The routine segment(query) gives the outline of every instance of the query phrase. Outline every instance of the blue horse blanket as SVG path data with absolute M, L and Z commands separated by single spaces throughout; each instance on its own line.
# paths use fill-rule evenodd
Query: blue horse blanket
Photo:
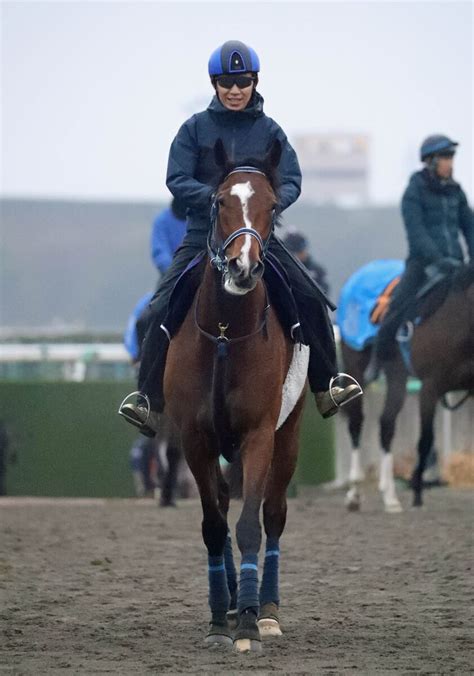
M 371 313 L 379 297 L 394 278 L 402 274 L 405 266 L 404 261 L 396 259 L 380 259 L 368 263 L 355 272 L 345 283 L 340 294 L 337 312 L 337 320 L 342 338 L 346 344 L 354 350 L 361 351 L 374 339 L 379 329 L 378 325 L 373 324 L 370 320 Z

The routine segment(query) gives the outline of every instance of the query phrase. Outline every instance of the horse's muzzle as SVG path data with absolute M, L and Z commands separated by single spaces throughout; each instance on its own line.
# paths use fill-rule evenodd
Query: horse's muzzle
M 226 277 L 224 285 L 227 290 L 232 293 L 232 288 L 237 293 L 245 293 L 254 289 L 257 283 L 262 277 L 264 270 L 264 266 L 263 262 L 259 260 L 252 262 L 247 266 L 243 265 L 239 258 L 235 257 L 228 262 Z

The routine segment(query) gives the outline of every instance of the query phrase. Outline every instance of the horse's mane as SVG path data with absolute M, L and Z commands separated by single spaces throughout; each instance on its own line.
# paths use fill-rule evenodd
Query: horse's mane
M 463 265 L 450 274 L 449 274 L 436 285 L 421 302 L 420 314 L 423 319 L 430 317 L 443 303 L 450 292 L 456 292 L 463 291 L 474 283 L 474 262 Z
M 457 270 L 454 275 L 452 279 L 452 286 L 453 290 L 464 290 L 474 283 L 474 261 L 471 261 L 465 265 L 464 265 Z

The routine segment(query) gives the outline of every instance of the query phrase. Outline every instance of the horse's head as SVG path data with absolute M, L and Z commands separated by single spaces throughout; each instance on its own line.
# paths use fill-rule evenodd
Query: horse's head
M 235 295 L 243 295 L 254 289 L 263 273 L 266 247 L 274 225 L 277 200 L 275 193 L 275 183 L 276 169 L 279 163 L 282 149 L 279 141 L 274 142 L 264 160 L 249 160 L 242 166 L 233 166 L 229 162 L 222 142 L 219 138 L 215 146 L 215 156 L 217 164 L 222 167 L 225 176 L 218 189 L 212 211 L 212 227 L 209 245 L 213 262 L 222 273 L 224 290 Z

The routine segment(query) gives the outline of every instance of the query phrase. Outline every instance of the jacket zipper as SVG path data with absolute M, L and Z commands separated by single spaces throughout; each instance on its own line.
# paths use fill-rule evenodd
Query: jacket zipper
M 236 128 L 235 125 L 232 129 L 232 133 L 231 152 L 231 161 L 234 162 L 235 162 L 235 142 Z
M 444 213 L 444 217 L 443 228 L 447 242 L 448 256 L 451 256 L 452 252 L 451 241 L 449 234 L 448 221 L 448 202 L 447 197 L 443 196 L 442 199 Z

